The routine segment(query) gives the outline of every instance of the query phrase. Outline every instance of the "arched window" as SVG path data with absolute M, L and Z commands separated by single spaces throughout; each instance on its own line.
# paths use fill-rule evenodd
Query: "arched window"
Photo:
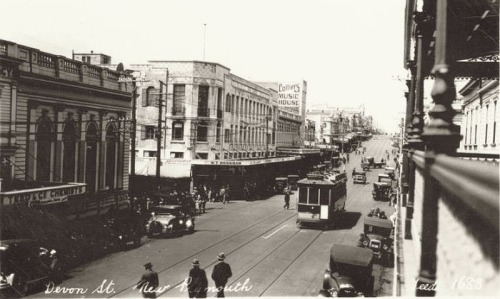
M 115 189 L 116 166 L 117 156 L 117 145 L 118 139 L 116 125 L 112 123 L 108 125 L 106 132 L 106 170 L 105 185 L 109 190 Z
M 184 136 L 184 123 L 181 121 L 174 121 L 172 124 L 172 140 L 183 140 Z
M 76 150 L 77 134 L 75 121 L 72 119 L 73 113 L 68 112 L 66 121 L 64 125 L 62 138 L 63 140 L 63 181 L 68 182 L 72 182 L 76 181 L 75 176 Z
M 198 123 L 197 130 L 197 141 L 204 141 L 204 142 L 208 141 L 208 123 L 203 121 L 202 121 Z
M 41 181 L 50 181 L 51 161 L 51 145 L 53 138 L 52 120 L 48 117 L 48 113 L 47 109 L 42 111 L 42 116 L 38 119 L 36 129 L 36 180 Z
M 85 178 L 86 176 L 85 182 L 87 185 L 87 191 L 91 193 L 96 192 L 96 183 L 97 169 L 96 165 L 97 157 L 98 130 L 98 127 L 96 122 L 92 120 L 87 126 L 86 139 L 86 169 L 85 174 L 86 172 Z

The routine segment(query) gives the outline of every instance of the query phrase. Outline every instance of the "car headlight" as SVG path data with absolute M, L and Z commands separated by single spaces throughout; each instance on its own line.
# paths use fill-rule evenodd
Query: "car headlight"
M 121 236 L 121 235 L 117 237 L 121 240 L 124 238 Z
M 331 292 L 331 296 L 334 297 L 338 297 L 338 293 L 337 290 L 332 290 Z
M 364 240 L 363 243 L 364 246 L 368 246 L 368 241 L 366 240 Z
M 387 244 L 384 244 L 383 246 L 383 250 L 387 251 L 389 248 Z
M 186 222 L 186 226 L 191 227 L 193 225 L 192 220 L 188 219 Z
M 185 222 L 183 220 L 179 220 L 179 224 L 183 225 L 182 224 Z
M 173 224 L 168 224 L 167 228 L 172 228 L 173 226 Z

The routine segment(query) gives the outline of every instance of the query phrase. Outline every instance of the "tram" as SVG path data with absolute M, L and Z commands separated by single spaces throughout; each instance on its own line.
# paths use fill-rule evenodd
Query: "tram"
M 305 179 L 298 181 L 298 208 L 297 223 L 299 227 L 309 224 L 314 224 L 326 226 L 331 225 L 338 216 L 339 213 L 344 211 L 347 193 L 346 186 L 347 177 L 345 173 L 328 174 L 316 173 L 309 173 Z

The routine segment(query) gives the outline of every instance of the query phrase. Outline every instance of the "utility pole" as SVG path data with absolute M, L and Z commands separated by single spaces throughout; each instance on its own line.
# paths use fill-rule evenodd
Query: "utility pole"
M 137 85 L 135 81 L 133 81 L 132 100 L 132 114 L 131 127 L 132 125 L 131 132 L 131 162 L 130 175 L 130 179 L 129 190 L 131 185 L 132 188 L 132 192 L 134 196 L 135 194 L 135 170 L 136 152 L 135 148 L 136 144 L 136 116 L 137 94 Z
M 205 22 L 204 27 L 204 36 L 203 51 L 203 61 L 205 61 L 205 46 L 206 42 L 205 44 L 206 38 L 206 25 L 207 25 Z
M 162 98 L 165 93 L 165 111 L 166 109 L 167 98 L 168 90 L 168 82 L 169 72 L 167 68 L 166 73 L 166 82 L 159 81 L 160 85 L 160 89 L 158 101 L 158 122 L 156 135 L 157 141 L 157 149 L 156 168 L 156 172 L 157 190 L 160 191 L 160 180 L 161 158 L 161 143 L 163 132 L 162 125 L 164 121 L 162 117 L 163 111 L 163 102 Z M 163 94 L 163 85 L 165 85 L 165 91 Z
M 265 116 L 266 122 L 266 133 L 265 131 L 266 137 L 266 145 L 265 158 L 268 158 L 269 139 L 268 126 L 268 124 L 270 117 L 268 114 L 269 110 L 267 110 L 266 113 L 266 118 Z

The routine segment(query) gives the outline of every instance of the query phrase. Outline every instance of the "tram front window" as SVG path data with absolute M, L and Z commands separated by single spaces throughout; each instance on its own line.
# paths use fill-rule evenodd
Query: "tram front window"
M 309 191 L 309 204 L 318 204 L 318 188 L 310 188 Z
M 308 188 L 300 188 L 299 195 L 299 203 L 307 204 L 307 198 Z
M 327 188 L 321 188 L 320 191 L 320 204 L 323 205 L 328 205 L 329 203 L 329 194 L 330 190 Z

